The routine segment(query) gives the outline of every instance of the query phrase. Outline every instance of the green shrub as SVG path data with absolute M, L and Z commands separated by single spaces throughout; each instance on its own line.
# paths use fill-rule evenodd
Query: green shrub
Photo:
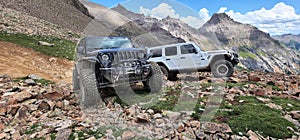
M 232 107 L 233 111 L 225 112 L 220 112 L 216 115 L 215 119 L 223 118 L 223 123 L 227 123 L 231 128 L 234 134 L 238 134 L 240 132 L 246 134 L 248 130 L 254 131 L 264 136 L 269 136 L 277 138 L 287 138 L 292 136 L 293 132 L 290 131 L 286 128 L 289 126 L 295 129 L 295 125 L 283 118 L 280 110 L 273 109 L 267 106 L 263 103 L 258 101 L 256 98 L 257 97 L 241 96 L 236 97 Z M 239 101 L 241 100 L 245 100 L 241 103 Z

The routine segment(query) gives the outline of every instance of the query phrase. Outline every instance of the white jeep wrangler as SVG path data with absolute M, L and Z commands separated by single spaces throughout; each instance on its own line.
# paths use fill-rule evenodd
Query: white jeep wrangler
M 153 47 L 152 48 L 148 48 L 148 52 L 152 54 L 152 57 L 148 61 L 156 62 L 160 67 L 162 71 L 167 77 L 169 80 L 176 78 L 177 74 L 183 72 L 206 71 L 211 71 L 214 77 L 231 77 L 234 71 L 234 66 L 239 63 L 238 54 L 228 50 L 208 51 L 204 51 L 199 48 L 196 44 L 191 42 L 186 43 L 170 44 L 169 45 Z

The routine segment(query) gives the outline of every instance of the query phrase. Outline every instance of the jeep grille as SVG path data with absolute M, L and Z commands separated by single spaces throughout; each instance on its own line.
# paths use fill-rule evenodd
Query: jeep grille
M 137 51 L 121 51 L 114 54 L 115 61 L 119 61 L 130 60 L 138 59 L 138 56 L 139 52 Z

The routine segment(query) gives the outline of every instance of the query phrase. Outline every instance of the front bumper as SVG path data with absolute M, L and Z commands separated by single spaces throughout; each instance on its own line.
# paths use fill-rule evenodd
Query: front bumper
M 99 68 L 99 75 L 98 79 L 103 79 L 98 82 L 100 87 L 105 87 L 110 86 L 110 87 L 124 83 L 132 83 L 142 81 L 146 81 L 151 72 L 151 66 L 150 64 L 140 65 L 142 64 L 137 64 L 134 62 L 123 62 L 123 63 L 115 65 L 115 66 L 108 68 Z
M 231 58 L 231 60 L 235 65 L 239 63 L 239 61 L 238 54 L 234 53 L 232 53 Z
M 234 58 L 232 59 L 233 63 L 238 64 L 239 63 L 239 59 L 238 58 Z

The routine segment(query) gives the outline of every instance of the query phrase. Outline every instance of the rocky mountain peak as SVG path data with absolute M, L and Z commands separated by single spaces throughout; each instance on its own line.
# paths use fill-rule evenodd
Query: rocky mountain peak
M 119 4 L 115 7 L 111 8 L 113 10 L 123 15 L 128 18 L 128 19 L 133 20 L 144 18 L 145 17 L 141 14 L 135 13 L 128 10 L 123 6 L 123 5 Z
M 115 8 L 114 6 L 114 9 L 124 10 L 127 10 L 124 6 L 119 3 L 118 4 Z
M 227 14 L 223 13 L 215 13 L 207 23 L 207 24 L 211 24 L 215 25 L 221 23 L 227 22 L 231 23 L 229 22 L 234 22 L 232 18 L 230 18 Z
M 222 47 L 226 49 L 232 48 L 234 46 L 239 46 L 238 53 L 240 54 L 241 62 L 244 66 L 253 70 L 265 71 L 278 72 L 282 72 L 289 73 L 286 71 L 291 71 L 295 73 L 299 72 L 298 68 L 300 65 L 299 61 L 299 56 L 294 52 L 282 46 L 279 42 L 270 37 L 270 35 L 249 24 L 243 24 L 235 21 L 226 14 L 223 13 L 219 14 L 214 14 L 210 20 L 202 26 L 199 30 L 201 34 L 217 44 Z

